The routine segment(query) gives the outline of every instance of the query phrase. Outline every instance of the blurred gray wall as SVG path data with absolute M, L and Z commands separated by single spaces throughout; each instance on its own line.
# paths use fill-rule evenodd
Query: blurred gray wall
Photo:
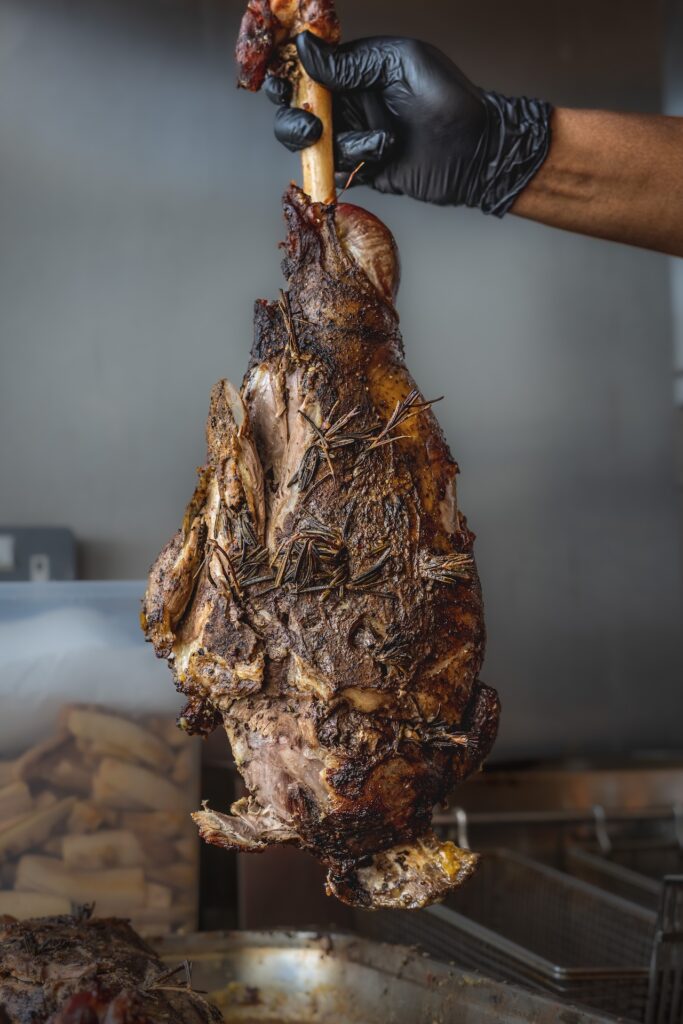
M 91 577 L 142 577 L 157 550 L 177 526 L 203 453 L 203 428 L 209 388 L 221 375 L 240 381 L 250 343 L 252 301 L 279 288 L 280 193 L 298 166 L 272 139 L 269 104 L 234 89 L 231 51 L 243 0 L 0 0 L 0 460 L 0 522 L 71 525 L 81 541 L 84 573 Z M 438 413 L 462 468 L 461 503 L 477 533 L 490 639 L 485 678 L 500 688 L 505 706 L 498 756 L 619 749 L 680 743 L 680 562 L 673 472 L 672 335 L 669 267 L 664 257 L 557 232 L 510 217 L 501 223 L 471 211 L 442 210 L 358 190 L 355 197 L 389 222 L 400 244 L 404 270 L 400 309 L 410 366 L 426 395 L 447 393 Z M 544 0 L 477 4 L 438 0 L 420 6 L 388 0 L 339 0 L 345 34 L 417 33 L 446 49 L 478 83 L 493 89 L 541 95 L 559 104 L 647 111 L 661 110 L 661 23 L 657 3 Z

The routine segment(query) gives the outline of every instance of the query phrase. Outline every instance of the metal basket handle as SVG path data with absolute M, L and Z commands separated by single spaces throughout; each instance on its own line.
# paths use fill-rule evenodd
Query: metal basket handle
M 466 810 L 459 805 L 455 810 L 455 818 L 457 833 L 457 844 L 461 849 L 470 850 L 468 831 L 468 818 Z
M 672 809 L 674 826 L 674 833 L 675 839 L 681 851 L 683 852 L 683 804 L 678 803 L 674 804 Z
M 601 853 L 607 857 L 612 851 L 612 843 L 607 826 L 607 815 L 605 809 L 602 805 L 597 804 L 592 807 L 596 839 Z
M 645 1018 L 645 1024 L 680 1024 L 683 1019 L 683 875 L 664 876 L 662 893 L 650 968 L 648 995 Z

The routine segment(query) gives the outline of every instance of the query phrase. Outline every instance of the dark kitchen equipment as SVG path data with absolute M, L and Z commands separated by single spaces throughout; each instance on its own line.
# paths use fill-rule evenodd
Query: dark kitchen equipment
M 651 963 L 650 991 L 644 1024 L 679 1024 L 683 1019 L 683 875 L 666 877 L 663 881 L 662 894 L 655 945 Z
M 43 582 L 49 580 L 74 580 L 77 575 L 77 551 L 75 537 L 70 529 L 59 527 L 32 527 L 0 526 L 0 582 L 25 581 Z
M 405 947 L 381 945 L 348 935 L 276 931 L 268 932 L 217 932 L 162 939 L 157 948 L 169 968 L 185 960 L 192 961 L 192 986 L 219 1005 L 228 1024 L 283 1024 L 290 1021 L 299 1024 L 456 1024 L 559 1024 L 608 1024 L 607 1019 L 596 1013 L 560 1004 L 551 999 L 437 963 Z
M 433 906 L 417 912 L 356 913 L 356 927 L 363 935 L 403 943 L 416 943 L 431 955 L 496 978 L 505 979 L 633 1020 L 643 1021 L 648 1001 L 649 970 L 657 919 L 656 914 L 514 852 L 498 850 L 484 854 L 478 873 L 443 906 Z
M 676 823 L 676 808 L 683 792 L 683 765 L 680 755 L 667 758 L 634 757 L 626 760 L 604 761 L 555 762 L 526 767 L 493 767 L 476 776 L 454 792 L 454 806 L 435 815 L 434 822 L 440 836 L 452 839 L 461 846 L 464 836 L 474 849 L 512 848 L 557 867 L 563 867 L 565 850 L 572 845 L 604 847 L 605 840 L 612 846 L 626 839 L 650 839 L 670 843 L 678 826 L 683 834 L 683 822 Z

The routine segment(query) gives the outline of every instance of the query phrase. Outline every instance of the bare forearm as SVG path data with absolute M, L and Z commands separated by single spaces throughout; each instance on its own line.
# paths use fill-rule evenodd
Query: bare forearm
M 557 109 L 553 114 L 551 147 L 546 161 L 513 205 L 511 213 L 567 230 L 683 256 L 683 118 L 563 109 Z

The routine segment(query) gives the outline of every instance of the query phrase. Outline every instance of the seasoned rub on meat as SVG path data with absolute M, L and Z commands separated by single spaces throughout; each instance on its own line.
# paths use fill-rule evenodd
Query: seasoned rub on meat
M 220 1024 L 223 1016 L 199 994 L 187 989 L 183 972 L 169 971 L 126 921 L 115 919 L 91 919 L 83 914 L 22 921 L 0 918 L 0 1020 L 5 1024 Z
M 495 738 L 499 710 L 496 692 L 478 680 L 485 645 L 482 603 L 470 532 L 456 499 L 456 466 L 434 414 L 433 401 L 420 394 L 406 367 L 393 298 L 398 278 L 397 249 L 385 225 L 357 207 L 316 204 L 293 185 L 283 200 L 289 230 L 283 267 L 289 286 L 276 302 L 257 301 L 251 361 L 240 392 L 225 380 L 213 389 L 207 428 L 208 454 L 182 525 L 153 565 L 144 604 L 143 626 L 158 655 L 168 658 L 178 687 L 189 697 L 182 722 L 190 731 L 207 732 L 222 721 L 248 792 L 226 816 L 206 808 L 193 815 L 205 840 L 232 849 L 257 852 L 274 843 L 292 843 L 314 854 L 328 867 L 328 889 L 349 904 L 368 907 L 417 907 L 441 898 L 473 871 L 477 856 L 438 839 L 430 829 L 432 811 L 454 785 L 479 768 Z

